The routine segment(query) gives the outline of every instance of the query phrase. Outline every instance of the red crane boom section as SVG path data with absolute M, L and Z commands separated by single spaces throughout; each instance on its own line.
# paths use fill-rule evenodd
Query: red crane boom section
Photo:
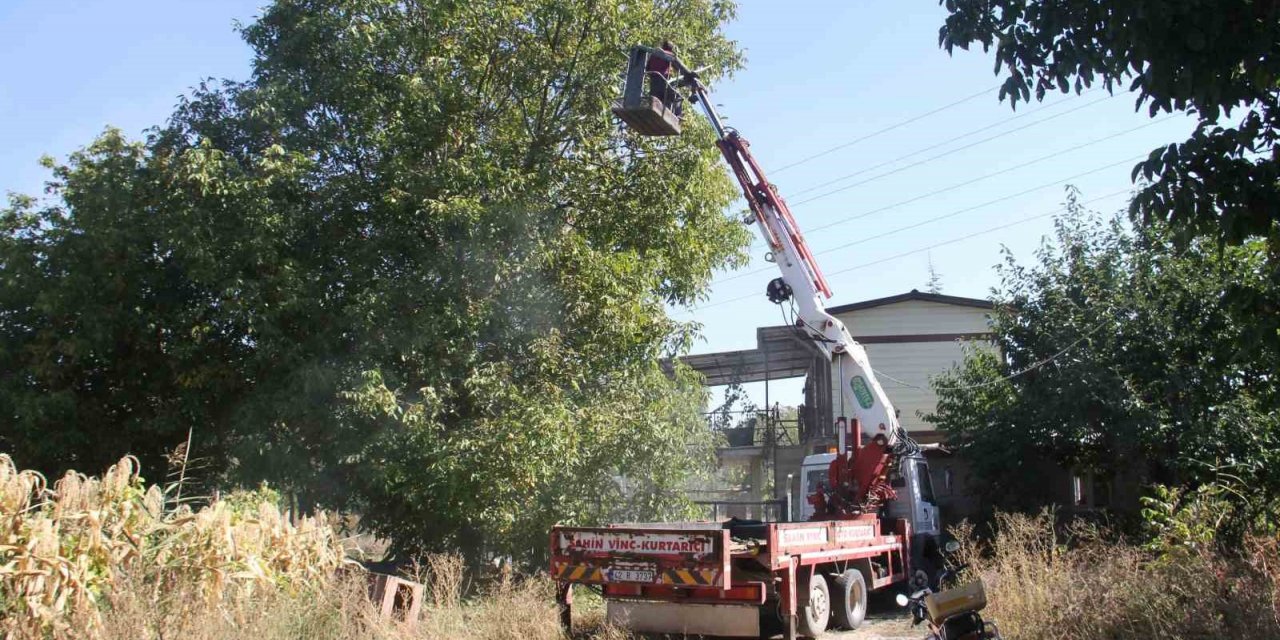
M 830 298 L 833 294 L 786 203 L 766 177 L 764 171 L 754 158 L 749 149 L 749 143 L 735 131 L 730 130 L 726 135 L 718 140 L 717 145 L 731 168 L 742 189 L 743 195 L 756 219 L 765 222 L 761 225 L 771 250 L 775 253 L 785 248 L 778 234 L 785 233 L 797 253 L 796 257 L 804 266 L 816 290 Z M 771 220 L 770 210 L 777 213 Z

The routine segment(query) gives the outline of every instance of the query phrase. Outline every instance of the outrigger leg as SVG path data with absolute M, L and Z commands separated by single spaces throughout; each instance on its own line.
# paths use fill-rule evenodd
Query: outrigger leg
M 784 640 L 797 640 L 797 632 L 798 600 L 796 590 L 798 582 L 798 573 L 794 558 L 791 557 L 787 571 L 787 579 L 782 585 L 780 596 L 782 613 L 781 618 L 783 629 Z
M 572 584 L 567 582 L 557 583 L 557 600 L 561 627 L 566 635 L 572 635 L 572 607 L 573 597 Z

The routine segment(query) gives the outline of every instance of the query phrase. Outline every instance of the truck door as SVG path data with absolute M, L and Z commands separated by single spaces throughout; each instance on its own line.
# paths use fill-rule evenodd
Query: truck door
M 798 511 L 799 515 L 798 521 L 809 521 L 814 515 L 814 507 L 809 501 L 809 497 L 821 486 L 825 487 L 829 482 L 828 473 L 831 462 L 835 459 L 835 454 L 816 454 L 808 456 L 803 460 L 801 470 L 801 481 Z
M 912 458 L 909 462 L 914 471 L 914 483 L 919 495 L 919 500 L 916 501 L 915 508 L 916 513 L 912 523 L 915 531 L 919 533 L 937 535 L 941 534 L 941 525 L 937 503 L 931 480 L 931 476 L 927 462 L 922 458 Z
M 889 517 L 909 519 L 914 534 L 920 535 L 936 536 L 941 533 L 941 523 L 927 463 L 922 456 L 912 456 L 901 460 L 898 470 L 890 479 L 890 483 L 898 495 L 898 499 L 888 504 Z

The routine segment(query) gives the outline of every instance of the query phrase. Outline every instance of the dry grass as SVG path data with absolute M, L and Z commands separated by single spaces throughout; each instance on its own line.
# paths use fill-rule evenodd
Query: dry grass
M 972 527 L 959 526 L 956 537 L 968 541 L 959 554 L 986 583 L 989 605 L 985 615 L 998 623 L 1006 638 L 1082 640 L 1110 638 L 1280 638 L 1280 551 L 1276 540 L 1254 538 L 1238 556 L 1230 558 L 1207 551 L 1169 551 L 1161 555 L 1107 539 L 1095 528 L 1080 523 L 1064 532 L 1056 528 L 1051 513 L 1033 517 L 1005 514 L 998 516 L 992 539 L 986 543 L 974 542 Z
M 428 586 L 421 622 L 411 625 L 379 617 L 368 597 L 367 575 L 361 569 L 341 570 L 345 550 L 325 514 L 290 521 L 266 495 L 240 495 L 194 510 L 172 503 L 161 488 L 140 482 L 135 459 L 126 458 L 97 479 L 71 473 L 50 488 L 38 473 L 18 470 L 8 456 L 0 454 L 0 635 L 4 640 L 178 638 L 197 640 L 248 638 L 255 640 L 476 638 L 549 640 L 561 638 L 552 582 L 545 578 L 521 578 L 505 572 L 478 582 L 470 581 L 460 556 L 429 556 L 417 568 L 415 577 Z M 588 628 L 582 637 L 609 640 L 622 636 L 602 626 L 599 614 L 588 612 L 580 625 Z
M 255 640 L 353 640 L 399 640 L 481 638 L 497 640 L 563 640 L 554 603 L 554 590 L 549 580 L 537 579 L 499 583 L 452 606 L 424 605 L 421 620 L 415 625 L 380 618 L 368 600 L 365 579 L 354 572 L 302 590 L 282 590 L 264 595 L 253 602 L 244 601 L 191 611 L 177 626 L 164 627 L 151 622 L 150 601 L 135 591 L 120 592 L 105 626 L 103 640 L 122 640 L 138 638 L 182 638 L 186 640 L 217 640 L 248 638 Z M 622 640 L 622 634 L 598 626 L 582 635 L 593 640 Z
M 97 479 L 70 472 L 50 488 L 38 473 L 18 470 L 9 457 L 0 453 L 0 632 L 7 638 L 93 638 L 107 633 L 108 623 L 126 593 L 147 603 L 145 620 L 160 628 L 180 628 L 184 621 L 228 602 L 250 601 L 282 590 L 302 589 L 332 574 L 342 561 L 342 549 L 332 529 L 319 518 L 301 518 L 291 523 L 275 506 L 261 501 L 243 504 L 221 500 L 197 511 L 170 502 L 160 486 L 145 487 L 138 476 L 136 459 L 124 458 Z
M 289 521 L 265 495 L 242 495 L 195 510 L 171 502 L 159 487 L 142 485 L 133 459 L 126 458 L 97 479 L 71 473 L 50 488 L 39 474 L 18 470 L 7 456 L 0 455 L 0 636 L 7 640 L 178 638 L 193 640 L 251 639 L 386 640 L 478 638 L 522 640 L 562 640 L 552 582 L 544 577 L 524 578 L 505 571 L 475 580 L 457 555 L 428 556 L 410 573 L 427 587 L 421 620 L 414 625 L 380 618 L 368 598 L 366 574 L 357 569 L 342 571 L 344 548 L 325 516 Z M 1256 537 L 1230 558 L 1197 548 L 1173 548 L 1159 554 L 1105 539 L 1097 530 L 1081 524 L 1064 532 L 1056 527 L 1051 513 L 1035 517 L 1001 515 L 989 542 L 976 543 L 971 527 L 960 526 L 957 537 L 968 542 L 960 554 L 988 584 L 989 615 L 1010 638 L 1087 640 L 1109 638 L 1280 638 L 1280 541 Z M 622 640 L 626 635 L 605 626 L 587 598 L 580 598 L 579 639 Z

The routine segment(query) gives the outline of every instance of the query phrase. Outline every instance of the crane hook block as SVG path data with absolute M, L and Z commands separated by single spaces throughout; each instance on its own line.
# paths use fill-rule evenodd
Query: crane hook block
M 781 304 L 786 301 L 791 299 L 793 292 L 792 288 L 783 278 L 779 277 L 770 281 L 767 286 L 766 293 L 768 300 L 775 304 Z

